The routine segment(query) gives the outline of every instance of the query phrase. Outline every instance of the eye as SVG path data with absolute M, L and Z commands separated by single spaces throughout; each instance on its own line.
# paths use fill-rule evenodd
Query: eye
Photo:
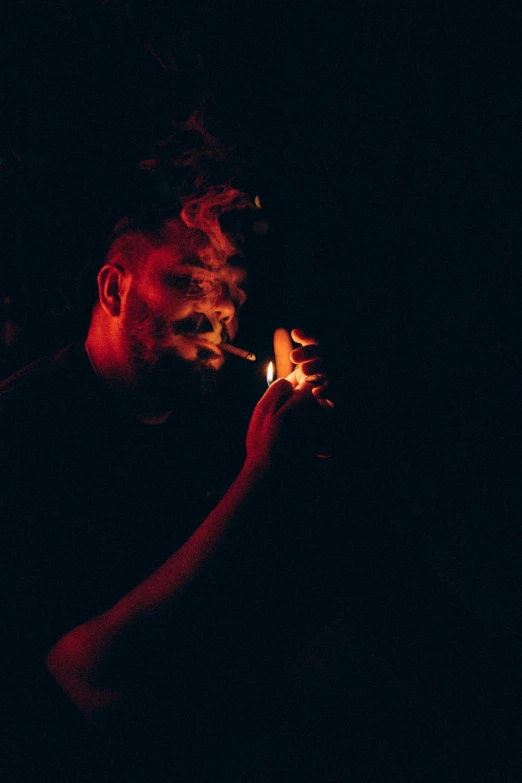
M 206 279 L 202 274 L 191 274 L 184 275 L 176 273 L 168 273 L 164 278 L 166 284 L 171 288 L 191 299 L 199 300 L 212 294 L 216 289 L 216 282 L 211 279 Z
M 182 293 L 188 293 L 191 285 L 192 277 L 191 275 L 186 275 L 172 274 L 170 273 L 164 276 L 164 281 L 168 287 L 175 289 Z

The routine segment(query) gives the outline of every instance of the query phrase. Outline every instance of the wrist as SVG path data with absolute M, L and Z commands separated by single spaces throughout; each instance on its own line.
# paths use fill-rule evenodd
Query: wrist
M 270 472 L 271 468 L 271 462 L 267 454 L 257 454 L 255 455 L 247 455 L 246 459 L 241 470 L 242 477 L 249 482 L 256 484 L 262 482 Z

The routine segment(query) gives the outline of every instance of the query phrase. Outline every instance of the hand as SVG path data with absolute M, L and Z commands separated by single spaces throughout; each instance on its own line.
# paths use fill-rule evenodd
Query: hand
M 277 329 L 274 335 L 274 349 L 278 379 L 273 383 L 255 408 L 247 435 L 247 460 L 266 466 L 272 464 L 274 456 L 283 454 L 294 461 L 313 456 L 326 456 L 328 451 L 324 446 L 325 414 L 318 409 L 316 403 L 325 408 L 331 408 L 335 406 L 326 396 L 328 382 L 324 359 L 317 341 L 301 329 L 294 329 L 291 334 L 295 342 L 301 346 L 293 349 L 291 337 L 285 329 Z
M 305 435 L 306 429 L 301 422 L 309 421 L 310 405 L 316 406 L 309 389 L 297 389 L 287 379 L 278 379 L 270 386 L 256 406 L 252 415 L 246 438 L 247 462 L 262 471 L 271 467 L 278 457 L 295 460 L 306 456 L 305 452 L 314 450 Z M 304 434 L 306 439 L 301 443 Z
M 309 335 L 302 329 L 294 329 L 291 333 L 291 337 L 286 329 L 280 328 L 274 332 L 274 350 L 276 365 L 277 378 L 286 378 L 294 388 L 301 390 L 309 387 L 312 394 L 322 407 L 334 408 L 334 403 L 326 397 L 329 382 L 321 349 L 316 339 Z M 293 348 L 292 339 L 302 347 Z

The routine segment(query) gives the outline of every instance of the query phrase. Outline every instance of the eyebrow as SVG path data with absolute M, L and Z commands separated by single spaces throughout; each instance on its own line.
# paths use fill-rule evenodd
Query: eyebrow
M 205 267 L 197 257 L 185 257 L 183 258 L 170 260 L 168 264 L 164 267 L 163 272 L 165 274 L 177 275 L 190 274 L 192 269 L 196 268 L 202 269 Z
M 228 278 L 229 282 L 236 286 L 243 287 L 248 276 L 244 268 L 231 266 L 225 263 L 219 271 L 208 267 L 196 254 L 188 254 L 184 256 L 169 259 L 169 263 L 162 270 L 163 274 L 182 277 L 189 276 L 190 270 L 199 269 L 203 270 L 209 274 L 218 275 L 225 273 L 225 278 Z
M 204 264 L 199 257 L 195 254 L 186 256 L 183 256 L 180 260 L 180 265 L 186 265 L 201 268 L 205 268 Z

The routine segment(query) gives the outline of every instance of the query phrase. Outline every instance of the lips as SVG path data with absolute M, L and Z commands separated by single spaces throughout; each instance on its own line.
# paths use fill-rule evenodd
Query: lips
M 192 315 L 178 321 L 173 324 L 173 331 L 175 335 L 194 336 L 200 334 L 214 331 L 212 325 L 208 318 L 203 314 L 197 316 Z
M 222 355 L 221 349 L 219 347 L 219 342 L 214 342 L 210 339 L 202 338 L 197 335 L 195 335 L 193 339 L 204 347 L 207 348 L 217 355 Z
M 219 343 L 215 343 L 208 339 L 204 338 L 197 334 L 186 333 L 181 336 L 186 339 L 195 344 L 200 358 L 203 359 L 223 359 L 223 353 L 219 347 Z
M 188 316 L 174 323 L 172 327 L 173 333 L 177 336 L 182 336 L 188 339 L 200 341 L 214 346 L 218 346 L 221 342 L 230 342 L 230 336 L 226 324 L 220 321 L 220 329 L 215 330 L 212 323 L 205 314 Z M 219 351 L 220 356 L 222 351 Z

